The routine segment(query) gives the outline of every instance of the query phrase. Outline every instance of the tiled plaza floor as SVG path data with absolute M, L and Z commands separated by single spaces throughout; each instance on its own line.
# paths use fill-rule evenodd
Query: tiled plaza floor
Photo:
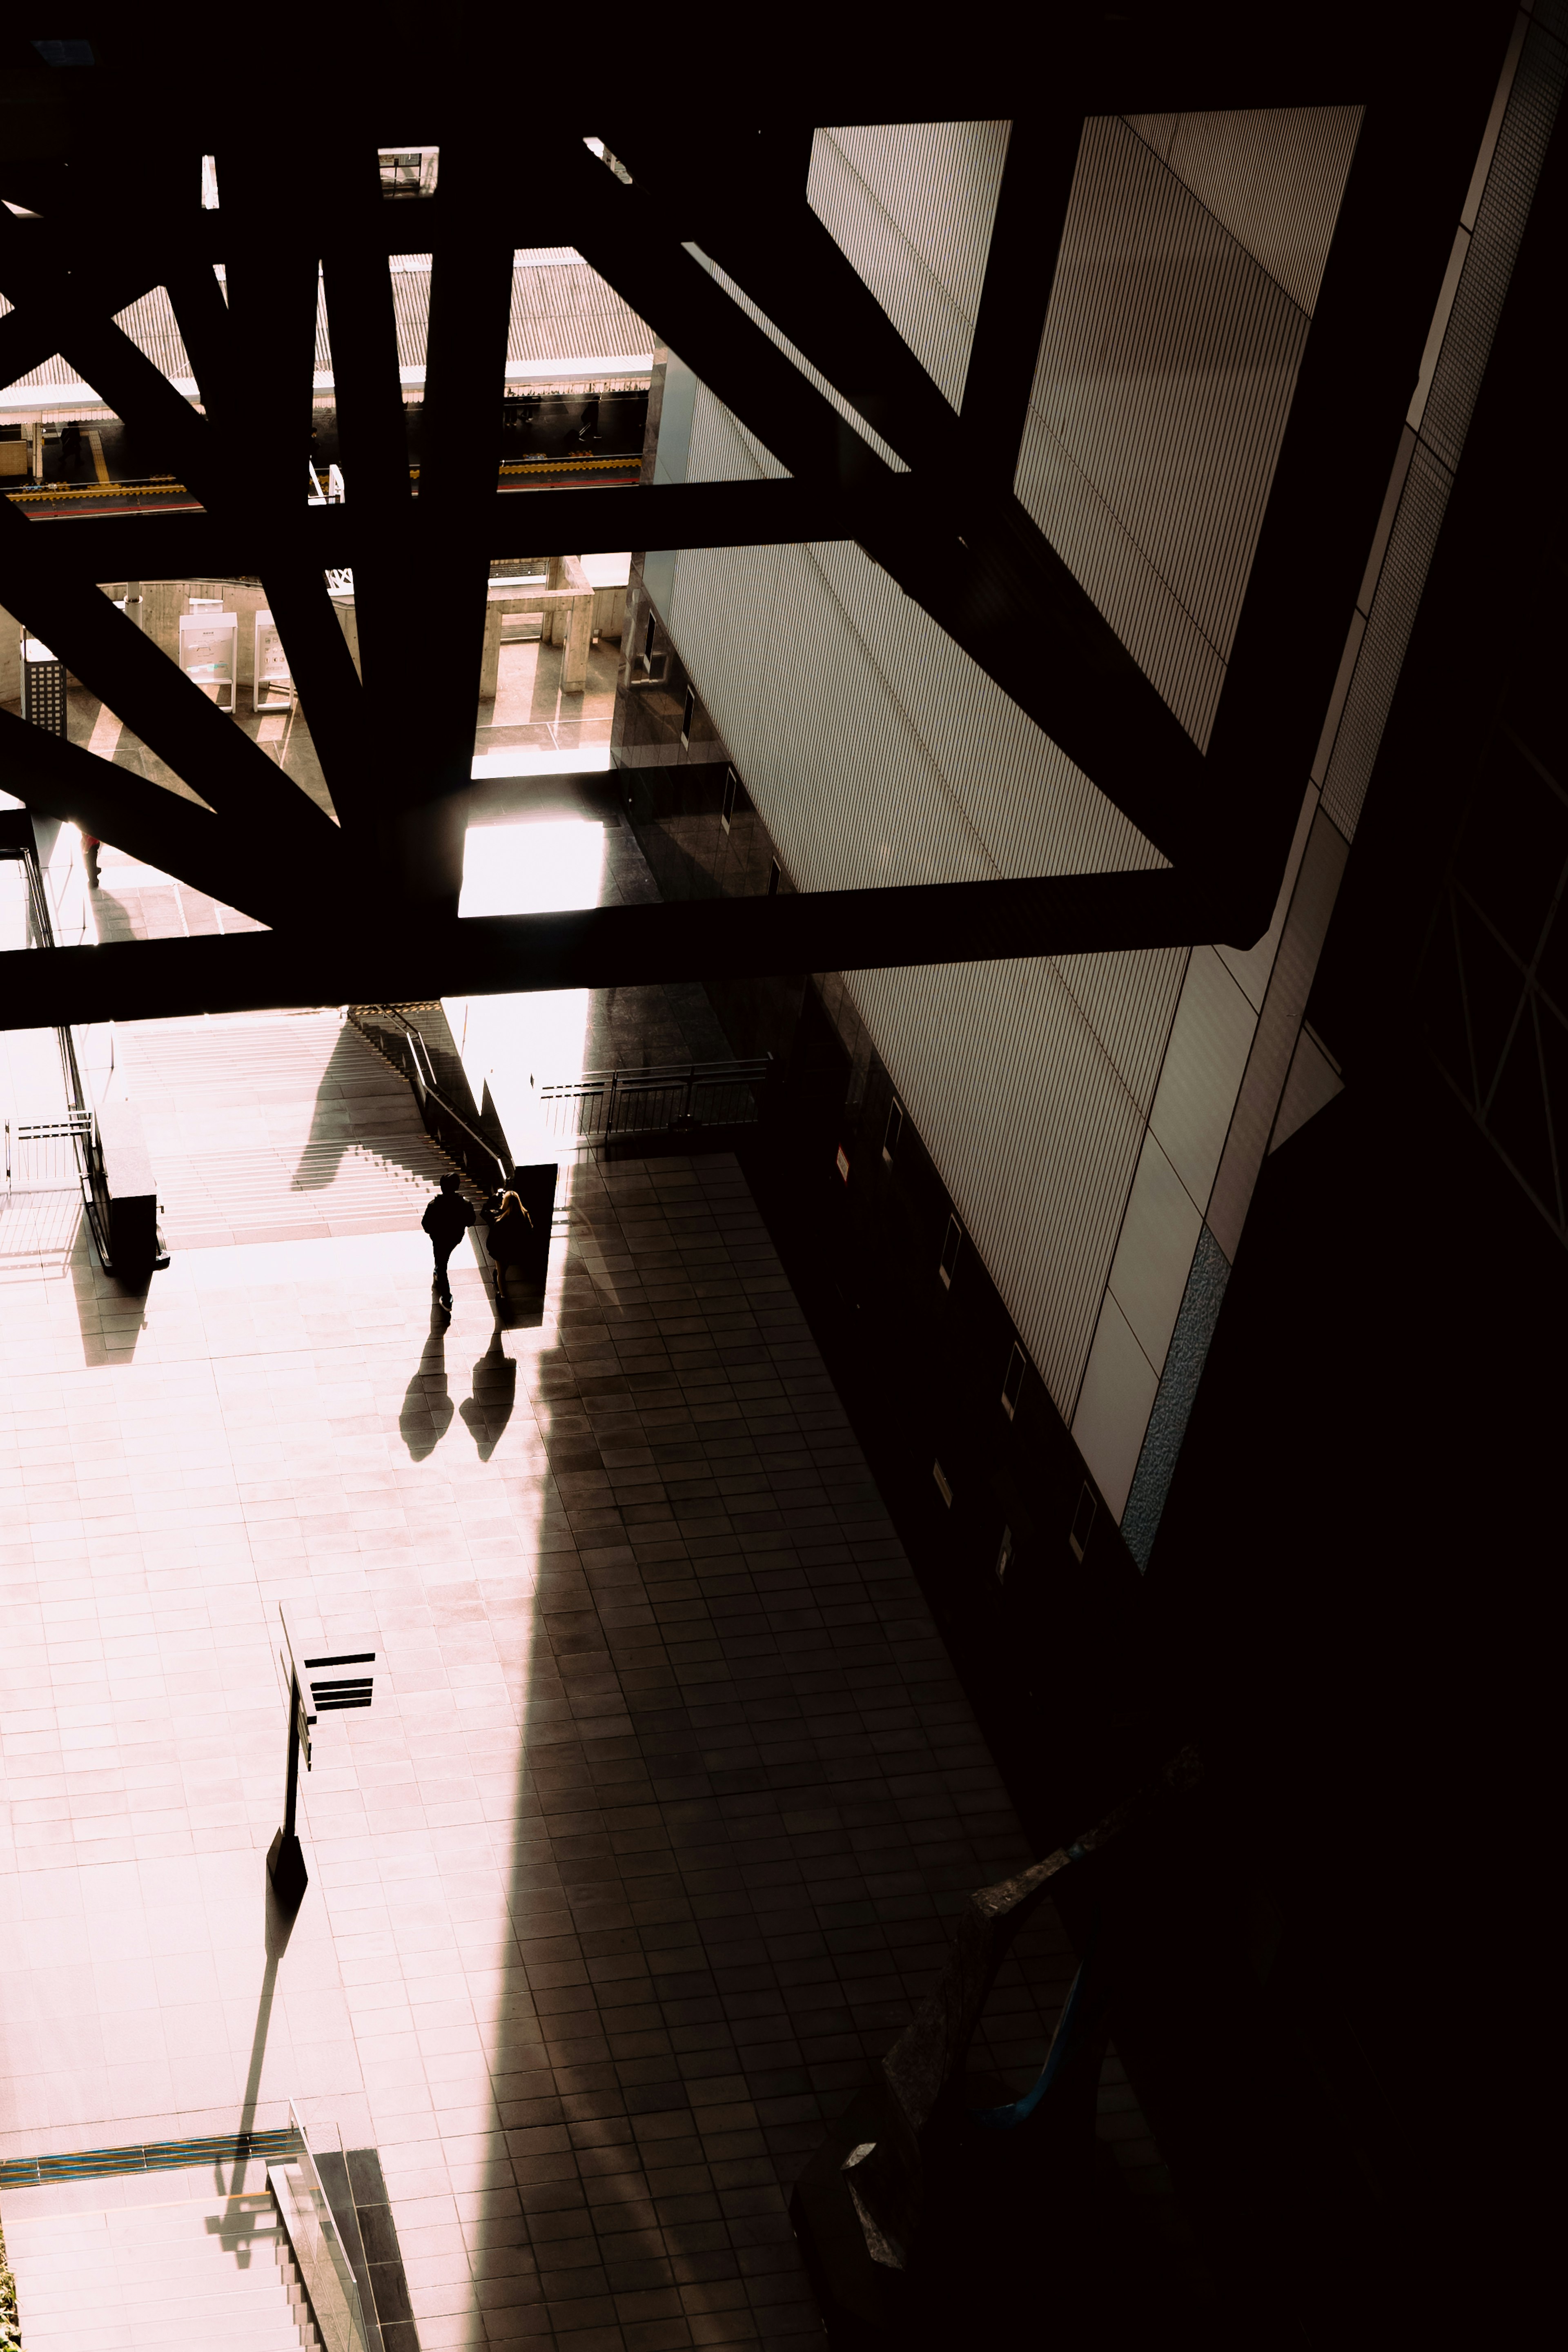
M 431 1320 L 428 1248 L 416 1230 L 191 1248 L 132 1300 L 103 1282 L 80 1239 L 68 1266 L 16 1266 L 0 1284 L 4 1822 L 0 1874 L 0 2157 L 276 2124 L 291 2095 L 312 2129 L 379 2149 L 423 2346 L 552 2341 L 583 2351 L 820 2340 L 785 2214 L 787 2188 L 821 2126 L 934 1980 L 956 1903 L 1027 1858 L 1021 1833 L 735 1162 L 718 1156 L 573 1170 L 542 1324 L 498 1333 L 477 1261 L 461 1265 L 450 1330 Z M 320 1720 L 300 1824 L 313 1880 L 290 1935 L 268 1904 L 263 1856 L 280 1814 L 285 1709 L 276 1659 L 279 1603 L 302 1639 L 376 1650 L 374 1708 Z M 1026 2078 L 1062 1989 L 1055 1961 L 1033 1990 L 1015 1970 L 978 2058 Z

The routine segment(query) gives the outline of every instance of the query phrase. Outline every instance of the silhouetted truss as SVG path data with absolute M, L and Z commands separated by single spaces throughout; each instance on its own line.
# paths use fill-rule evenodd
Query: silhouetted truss
M 37 811 L 65 817 L 271 925 L 271 935 L 3 957 L 9 1022 L 932 961 L 1257 937 L 1268 925 L 1513 13 L 1489 4 L 1424 47 L 1406 24 L 1321 13 L 1279 58 L 1261 50 L 1256 19 L 1187 14 L 1047 26 L 1050 70 L 1008 51 L 1005 19 L 987 59 L 816 60 L 705 94 L 628 69 L 586 72 L 579 121 L 433 60 L 426 77 L 390 32 L 383 63 L 344 65 L 321 110 L 245 107 L 244 68 L 177 85 L 135 60 L 55 83 L 31 117 L 1 76 L 0 193 L 37 216 L 0 211 L 0 383 L 61 352 L 206 512 L 38 525 L 0 499 L 0 597 L 202 800 L 199 805 L 0 715 L 0 780 Z M 516 246 L 570 242 L 789 470 L 786 480 L 550 492 L 549 541 L 564 551 L 858 541 L 1168 857 L 1168 871 L 796 896 L 458 922 L 456 914 L 490 554 L 517 539 L 516 493 L 499 507 L 494 460 Z M 1013 494 L 1012 482 L 1084 116 L 1143 110 L 1334 103 L 1366 107 L 1208 749 L 1201 753 Z M 1013 124 L 963 411 L 954 415 L 805 200 L 813 124 L 1012 117 Z M 237 576 L 262 579 L 341 824 L 334 824 L 99 591 L 99 579 Z M 387 255 L 432 253 L 424 460 L 412 491 Z M 348 504 L 305 506 L 319 266 L 326 291 Z M 113 320 L 156 285 L 167 288 L 202 395 L 195 410 Z M 688 247 L 722 269 L 899 457 L 886 464 Z M 386 200 L 375 150 L 416 135 L 441 149 L 437 194 Z M 330 566 L 353 568 L 363 687 L 322 581 Z M 222 209 L 201 210 L 201 153 L 216 153 Z M 592 131 L 622 161 L 629 184 L 584 145 Z

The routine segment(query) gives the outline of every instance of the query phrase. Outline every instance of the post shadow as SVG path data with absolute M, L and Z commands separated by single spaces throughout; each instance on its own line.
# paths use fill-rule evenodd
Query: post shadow
M 400 1433 L 413 1460 L 426 1460 L 451 1424 L 455 1410 L 447 1384 L 445 1347 L 448 1318 L 439 1304 L 432 1306 L 429 1333 L 417 1368 L 408 1385 L 399 1419 Z

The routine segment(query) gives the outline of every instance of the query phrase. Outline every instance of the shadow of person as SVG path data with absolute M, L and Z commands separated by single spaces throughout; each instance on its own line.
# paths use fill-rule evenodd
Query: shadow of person
M 418 1367 L 408 1385 L 399 1419 L 400 1432 L 413 1459 L 419 1461 L 427 1458 L 448 1429 L 455 1411 L 448 1389 L 444 1347 L 449 1317 L 438 1305 L 432 1307 L 430 1329 Z
M 504 1350 L 501 1328 L 498 1323 L 487 1351 L 472 1369 L 472 1394 L 457 1409 L 474 1439 L 480 1460 L 488 1463 L 510 1418 L 515 1402 L 517 1370 L 515 1360 Z

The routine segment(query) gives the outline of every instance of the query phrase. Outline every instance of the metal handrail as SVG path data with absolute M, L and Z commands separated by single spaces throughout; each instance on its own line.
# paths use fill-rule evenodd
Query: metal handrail
M 770 1085 L 774 1069 L 772 1055 L 746 1059 L 589 1071 L 577 1077 L 535 1086 L 536 1098 L 558 1132 L 569 1128 L 579 1142 L 640 1133 L 689 1131 L 704 1125 L 751 1125 L 762 1118 L 761 1091 Z M 716 1117 L 711 1108 L 714 1096 L 728 1097 Z M 706 1121 L 701 1114 L 701 1097 L 707 1097 L 710 1113 Z M 649 1118 L 648 1110 L 657 1102 L 660 1115 Z
M 471 1142 L 498 1172 L 500 1185 L 502 1189 L 511 1182 L 511 1171 L 492 1147 L 458 1114 L 439 1091 L 424 1034 L 394 1005 L 374 1005 L 363 1008 L 394 1023 L 409 1045 L 410 1078 L 423 1111 L 429 1102 Z
M 110 1244 L 110 1208 L 107 1179 L 96 1115 L 87 1103 L 70 1025 L 58 1024 L 56 1031 L 68 1103 L 68 1118 L 77 1154 L 84 1206 L 97 1252 L 106 1271 L 111 1268 Z M 28 901 L 29 923 L 35 944 L 47 948 L 55 945 L 54 928 L 36 847 L 23 841 L 5 853 L 18 857 L 24 868 Z M 9 1150 L 7 1147 L 7 1181 L 9 1185 Z

